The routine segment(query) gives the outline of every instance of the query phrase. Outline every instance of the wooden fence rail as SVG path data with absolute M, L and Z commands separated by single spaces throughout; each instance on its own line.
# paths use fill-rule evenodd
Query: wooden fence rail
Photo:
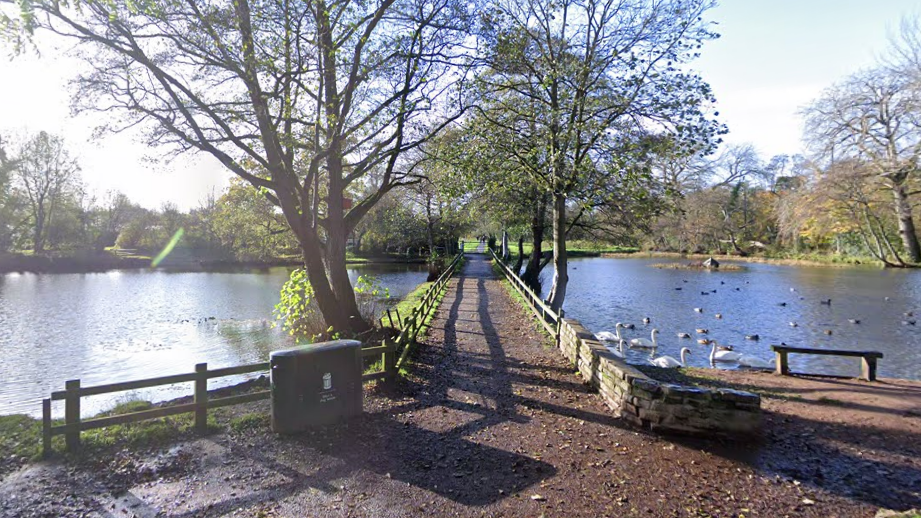
M 463 250 L 461 250 L 435 281 L 431 285 L 423 296 L 421 304 L 410 313 L 405 319 L 401 319 L 397 311 L 397 321 L 401 330 L 398 336 L 393 343 L 394 350 L 400 353 L 398 360 L 393 365 L 393 376 L 405 364 L 414 343 L 419 333 L 424 326 L 429 315 L 437 308 L 438 298 L 445 289 L 463 257 Z M 388 310 L 388 319 L 393 322 L 392 316 Z M 380 321 L 383 325 L 383 316 Z
M 64 434 L 67 451 L 79 450 L 81 441 L 80 432 L 104 427 L 135 422 L 185 413 L 195 413 L 195 430 L 204 433 L 207 429 L 207 413 L 209 409 L 267 399 L 272 395 L 270 390 L 213 399 L 209 399 L 207 383 L 211 379 L 258 372 L 269 372 L 270 366 L 269 361 L 245 365 L 208 370 L 207 363 L 195 364 L 195 372 L 131 381 L 84 387 L 79 379 L 65 381 L 65 390 L 52 392 L 51 397 L 43 399 L 42 406 L 43 420 L 42 445 L 43 455 L 48 456 L 52 450 L 52 436 Z M 381 356 L 382 370 L 362 374 L 362 381 L 393 378 L 406 360 L 411 345 L 415 340 L 429 314 L 434 310 L 438 296 L 447 285 L 462 256 L 460 252 L 422 297 L 422 304 L 403 320 L 396 314 L 402 331 L 393 343 L 386 342 L 379 346 L 362 348 L 363 358 Z M 129 413 L 81 420 L 81 398 L 85 397 L 189 382 L 194 383 L 193 402 Z M 52 401 L 63 400 L 65 408 L 64 425 L 54 425 L 52 421 Z M 398 351 L 401 356 L 396 360 Z
M 48 456 L 52 450 L 52 436 L 64 434 L 67 451 L 79 450 L 81 441 L 80 434 L 84 431 L 121 424 L 131 423 L 185 413 L 195 413 L 195 430 L 203 434 L 207 429 L 207 411 L 210 409 L 268 399 L 272 391 L 267 390 L 209 400 L 207 381 L 215 378 L 259 372 L 268 372 L 270 368 L 269 361 L 245 365 L 209 370 L 206 363 L 195 364 L 195 372 L 154 378 L 86 387 L 81 386 L 81 380 L 70 380 L 65 383 L 65 390 L 52 392 L 51 397 L 43 400 L 43 424 L 42 445 L 43 455 Z M 187 382 L 194 383 L 193 402 L 86 420 L 81 420 L 81 398 L 91 396 Z M 52 425 L 51 406 L 54 400 L 63 400 L 65 407 L 64 425 Z M 393 347 L 385 345 L 362 349 L 362 357 L 368 357 L 382 354 L 386 357 L 393 358 Z M 390 373 L 385 370 L 363 374 L 362 380 L 367 381 L 384 378 Z
M 558 312 L 553 310 L 541 299 L 540 295 L 536 293 L 518 276 L 517 272 L 513 272 L 501 259 L 492 248 L 488 249 L 494 261 L 500 268 L 512 286 L 522 297 L 528 306 L 535 314 L 546 331 L 558 341 L 559 341 L 561 323 L 565 313 L 561 308 Z

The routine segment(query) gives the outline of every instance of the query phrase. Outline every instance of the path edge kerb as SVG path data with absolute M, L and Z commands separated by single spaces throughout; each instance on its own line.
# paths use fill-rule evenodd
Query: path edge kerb
M 694 387 L 660 382 L 649 377 L 611 353 L 601 342 L 578 321 L 564 316 L 560 320 L 555 341 L 564 357 L 575 367 L 585 383 L 597 390 L 603 401 L 613 412 L 615 416 L 637 427 L 660 433 L 750 440 L 758 435 L 762 424 L 761 397 L 757 394 L 731 389 Z M 523 297 L 533 316 L 541 323 L 541 311 Z M 501 268 L 507 282 L 514 287 L 508 276 L 513 274 L 506 268 Z

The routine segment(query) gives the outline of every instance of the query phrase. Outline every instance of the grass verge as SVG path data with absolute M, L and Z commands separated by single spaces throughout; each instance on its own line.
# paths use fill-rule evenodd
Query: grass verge
M 41 421 L 24 414 L 0 415 L 0 459 L 20 458 L 25 459 L 36 459 L 40 454 L 40 448 L 42 428 Z
M 396 305 L 391 309 L 391 313 L 395 320 L 398 311 L 401 318 L 405 319 L 409 317 L 415 309 L 417 311 L 422 307 L 422 301 L 426 293 L 434 283 L 432 282 L 424 282 L 419 285 Z M 426 336 L 437 309 L 441 304 L 448 290 L 444 289 L 435 296 L 432 310 L 423 319 L 417 338 Z M 462 269 L 466 258 L 462 257 L 455 269 L 455 273 Z M 402 376 L 406 374 L 405 365 L 398 373 Z M 403 329 L 401 323 L 394 321 L 395 326 L 399 329 Z M 389 319 L 385 315 L 382 320 L 385 324 L 389 324 Z
M 537 318 L 528 302 L 515 288 L 505 275 L 501 267 L 493 260 L 492 265 L 493 273 L 499 278 L 506 291 L 515 303 L 523 310 L 534 327 L 547 336 L 554 339 L 557 338 L 535 319 Z

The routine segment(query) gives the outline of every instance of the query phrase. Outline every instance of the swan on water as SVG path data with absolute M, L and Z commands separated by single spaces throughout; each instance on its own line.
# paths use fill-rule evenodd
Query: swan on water
M 630 347 L 634 348 L 638 348 L 655 349 L 658 345 L 656 340 L 656 336 L 659 332 L 658 329 L 652 329 L 651 334 L 651 339 L 639 338 L 635 338 L 630 340 Z
M 620 330 L 624 326 L 620 323 L 616 323 L 615 328 L 615 334 L 608 331 L 604 331 L 600 332 L 595 335 L 599 340 L 609 342 L 615 342 L 621 340 L 622 338 Z
M 690 338 L 691 335 L 688 333 L 682 332 L 678 332 L 677 335 L 678 339 L 679 338 L 685 339 Z
M 616 347 L 605 346 L 609 351 L 616 356 L 622 359 L 624 358 L 624 348 L 625 340 L 619 339 Z
M 718 362 L 736 362 L 743 356 L 739 353 L 725 350 L 717 350 L 718 343 L 715 340 L 711 341 L 712 347 L 709 359 L 711 363 Z
M 680 362 L 674 358 L 669 356 L 661 356 L 657 358 L 649 360 L 650 364 L 657 367 L 664 368 L 671 368 L 686 367 L 686 356 L 692 352 L 686 347 L 681 349 L 680 355 L 681 359 Z
M 742 366 L 759 369 L 773 369 L 775 360 L 773 357 L 769 362 L 752 355 L 742 355 L 737 361 Z

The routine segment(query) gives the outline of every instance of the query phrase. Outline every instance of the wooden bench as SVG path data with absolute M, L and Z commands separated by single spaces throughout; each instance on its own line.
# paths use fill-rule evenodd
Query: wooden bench
M 864 351 L 821 349 L 795 347 L 780 345 L 771 345 L 776 355 L 776 363 L 775 372 L 780 375 L 789 375 L 788 353 L 803 354 L 828 355 L 840 356 L 859 357 L 862 359 L 860 378 L 869 381 L 876 381 L 877 360 L 884 357 L 881 352 L 873 351 Z

